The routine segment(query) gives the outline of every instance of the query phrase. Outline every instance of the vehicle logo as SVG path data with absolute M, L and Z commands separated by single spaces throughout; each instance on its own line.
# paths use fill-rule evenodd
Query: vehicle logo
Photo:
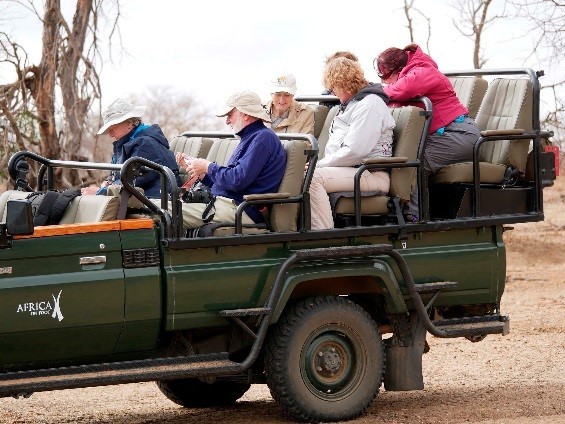
M 17 313 L 21 313 L 28 314 L 31 316 L 40 316 L 51 315 L 52 318 L 57 319 L 60 323 L 64 318 L 61 310 L 60 303 L 62 291 L 61 289 L 56 298 L 54 294 L 51 294 L 53 301 L 47 300 L 43 300 L 34 302 L 30 302 L 20 303 L 17 308 Z

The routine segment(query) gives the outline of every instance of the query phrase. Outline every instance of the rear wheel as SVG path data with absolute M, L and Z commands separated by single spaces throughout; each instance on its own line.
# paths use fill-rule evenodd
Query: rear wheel
M 375 323 L 364 309 L 344 297 L 314 297 L 301 301 L 288 309 L 270 333 L 265 352 L 265 368 L 267 383 L 274 399 L 293 417 L 309 422 L 345 420 L 360 416 L 370 405 L 382 383 L 384 368 L 384 345 Z
M 237 382 L 217 380 L 212 383 L 207 383 L 197 379 L 176 379 L 178 380 L 157 381 L 157 385 L 163 394 L 170 400 L 184 407 L 212 407 L 229 405 L 234 403 L 245 394 L 246 391 L 250 388 L 250 384 Z

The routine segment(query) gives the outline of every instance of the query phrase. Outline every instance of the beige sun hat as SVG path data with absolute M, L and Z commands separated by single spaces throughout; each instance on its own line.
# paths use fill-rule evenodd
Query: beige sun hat
M 270 93 L 272 94 L 280 92 L 285 92 L 293 95 L 297 92 L 296 79 L 293 74 L 283 74 L 271 81 Z
M 263 106 L 260 98 L 256 93 L 249 91 L 241 91 L 233 94 L 229 97 L 224 106 L 217 115 L 219 117 L 227 116 L 234 108 L 245 114 L 264 120 L 268 120 L 269 118 L 268 114 Z
M 130 118 L 141 118 L 146 110 L 146 106 L 136 106 L 128 100 L 123 98 L 118 98 L 103 112 L 102 116 L 104 124 L 97 133 L 99 135 L 103 134 L 113 125 L 121 123 Z

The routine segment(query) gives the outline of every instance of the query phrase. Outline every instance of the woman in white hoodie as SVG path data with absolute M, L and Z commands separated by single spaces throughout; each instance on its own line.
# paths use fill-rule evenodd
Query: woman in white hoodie
M 392 135 L 395 122 L 387 106 L 388 97 L 384 92 L 381 85 L 369 83 L 365 78 L 359 63 L 343 57 L 339 57 L 329 62 L 324 71 L 323 81 L 326 88 L 340 99 L 340 108 L 332 122 L 329 138 L 325 148 L 324 158 L 317 163 L 310 189 L 311 203 L 311 221 L 312 229 L 326 229 L 335 227 L 328 193 L 347 191 L 353 191 L 356 168 L 365 158 L 386 157 L 392 156 Z M 389 174 L 384 171 L 364 172 L 361 178 L 361 191 L 386 194 L 389 190 L 390 182 Z

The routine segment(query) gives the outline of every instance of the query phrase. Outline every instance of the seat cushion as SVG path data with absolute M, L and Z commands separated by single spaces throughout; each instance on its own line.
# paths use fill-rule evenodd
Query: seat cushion
M 431 176 L 429 180 L 433 183 L 473 183 L 473 166 L 472 162 L 465 162 L 463 163 L 458 163 L 446 166 Z M 502 164 L 496 164 L 484 162 L 479 163 L 480 172 L 480 182 L 485 183 L 498 184 L 502 183 L 507 166 Z
M 388 214 L 388 206 L 389 196 L 371 196 L 369 197 L 362 197 L 361 204 L 361 215 L 384 214 Z M 350 215 L 355 213 L 355 205 L 353 197 L 341 197 L 336 204 L 335 215 L 346 214 Z

